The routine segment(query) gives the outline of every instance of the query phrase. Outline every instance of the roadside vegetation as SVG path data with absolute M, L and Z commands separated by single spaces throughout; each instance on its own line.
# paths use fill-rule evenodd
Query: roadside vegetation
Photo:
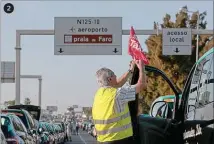
M 169 78 L 173 81 L 180 90 L 182 90 L 189 72 L 196 60 L 196 35 L 192 36 L 192 56 L 162 56 L 162 35 L 160 34 L 158 35 L 154 35 L 150 36 L 145 42 L 147 46 L 148 50 L 148 58 L 150 63 L 149 65 L 156 67 L 166 73 Z M 171 90 L 167 84 L 159 75 L 159 77 L 149 72 L 148 77 L 149 77 L 148 82 L 148 86 L 146 90 L 141 92 L 139 99 L 139 113 L 148 113 L 151 104 L 157 97 L 167 95 L 173 94 L 172 90 Z M 163 17 L 163 20 L 161 24 L 159 24 L 159 28 L 189 28 L 196 29 L 197 23 L 197 12 L 190 14 L 185 13 L 180 11 L 175 15 L 175 21 L 172 20 L 171 15 L 167 14 Z M 213 37 L 210 35 L 199 35 L 199 57 L 203 55 L 207 51 L 214 46 L 213 41 Z M 207 23 L 205 20 L 206 14 L 208 13 L 204 12 L 200 14 L 200 24 L 199 29 L 206 29 Z M 158 23 L 154 22 L 154 29 L 157 29 L 157 24 Z M 186 6 L 183 7 L 188 9 Z

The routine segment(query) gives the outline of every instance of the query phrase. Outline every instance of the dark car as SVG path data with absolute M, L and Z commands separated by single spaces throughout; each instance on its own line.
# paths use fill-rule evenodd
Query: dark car
M 214 62 L 214 46 L 200 58 L 195 64 L 192 68 L 186 81 L 184 88 L 181 93 L 176 87 L 168 77 L 160 70 L 154 67 L 150 66 L 146 66 L 145 68 L 147 72 L 149 71 L 161 76 L 168 84 L 172 91 L 175 96 L 172 117 L 165 118 L 149 117 L 148 116 L 144 117 L 143 115 L 138 116 L 139 106 L 139 99 L 137 94 L 136 97 L 136 101 L 129 102 L 129 106 L 133 129 L 133 137 L 135 141 L 132 143 L 139 144 L 204 144 L 214 144 L 214 125 L 213 112 L 214 102 L 213 98 L 214 92 L 214 68 L 213 70 Z M 157 104 L 161 111 L 167 113 L 171 111 L 165 101 L 158 101 L 154 104 L 153 109 Z M 135 68 L 131 82 L 132 85 L 136 84 L 138 80 L 139 76 L 139 70 Z M 156 108 L 151 110 L 153 114 L 153 110 L 155 110 L 157 113 Z M 182 95 L 181 100 L 180 100 L 179 96 Z M 154 116 L 157 114 L 152 115 Z
M 41 136 L 41 140 L 40 144 L 50 144 L 54 142 L 54 141 L 47 129 L 44 123 L 45 122 L 39 122 L 39 126 L 38 131 Z
M 40 133 L 46 134 L 44 136 L 43 134 L 45 141 L 44 139 L 45 143 L 47 141 L 50 143 L 54 143 L 54 144 L 58 142 L 56 141 L 58 141 L 53 129 L 48 122 L 39 122 L 41 130 Z M 47 137 L 49 138 L 46 138 Z
M 1 128 L 5 136 L 6 140 L 8 144 L 25 144 L 25 143 L 29 144 L 33 144 L 35 143 L 30 135 L 28 134 L 26 129 L 24 125 L 20 119 L 16 116 L 12 114 L 1 114 Z
M 63 122 L 59 122 L 54 124 L 57 125 L 59 130 L 59 132 L 61 136 L 62 142 L 61 143 L 67 142 L 66 141 L 66 133 L 65 126 Z

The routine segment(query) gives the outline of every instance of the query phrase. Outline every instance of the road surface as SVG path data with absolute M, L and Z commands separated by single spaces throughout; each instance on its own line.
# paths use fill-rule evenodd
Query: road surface
M 96 139 L 94 138 L 86 132 L 84 131 L 80 131 L 80 134 L 78 135 L 72 135 L 72 142 L 68 142 L 65 144 L 96 144 Z

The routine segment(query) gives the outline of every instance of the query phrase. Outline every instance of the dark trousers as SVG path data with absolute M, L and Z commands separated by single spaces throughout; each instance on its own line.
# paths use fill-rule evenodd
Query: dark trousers
M 133 141 L 134 143 L 133 137 L 129 137 L 127 138 L 115 141 L 107 142 L 97 142 L 97 144 L 134 144 Z
M 66 137 L 65 138 L 67 142 L 68 140 L 68 135 L 66 131 Z
M 78 135 L 79 128 L 80 127 L 76 127 L 76 132 Z

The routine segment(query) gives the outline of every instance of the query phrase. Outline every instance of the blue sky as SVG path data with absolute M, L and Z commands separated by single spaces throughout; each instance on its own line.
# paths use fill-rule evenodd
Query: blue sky
M 163 16 L 167 13 L 171 14 L 173 20 L 175 16 L 181 6 L 187 5 L 191 11 L 207 11 L 208 30 L 213 28 L 213 1 L 188 1 L 190 2 L 183 1 L 177 2 L 163 1 L 159 2 L 151 1 L 133 1 L 135 2 L 121 1 L 116 2 L 108 1 L 99 2 L 97 1 L 77 2 L 61 1 L 41 2 L 43 1 L 29 2 L 24 1 L 20 2 L 11 2 L 14 4 L 15 10 L 12 14 L 5 14 L 1 7 L 1 21 L 2 25 L 1 30 L 1 34 L 2 60 L 9 61 L 15 61 L 15 31 L 18 29 L 54 29 L 54 17 L 85 17 L 89 16 L 94 17 L 107 17 L 116 16 L 123 17 L 123 28 L 128 30 L 132 24 L 135 29 L 152 29 L 154 20 L 161 23 Z M 119 76 L 123 73 L 128 70 L 128 64 L 131 58 L 127 53 L 128 36 L 123 36 L 123 56 L 53 56 L 54 46 L 54 36 L 23 36 L 21 43 L 22 48 L 21 55 L 21 74 L 40 75 L 40 73 L 43 77 L 42 106 L 45 107 L 48 105 L 58 105 L 60 113 L 63 111 L 69 106 L 76 104 L 83 106 L 92 106 L 93 98 L 95 92 L 98 87 L 96 82 L 95 75 L 96 70 L 103 66 L 111 68 Z M 33 104 L 38 104 L 38 80 L 22 79 L 21 82 L 21 100 L 23 101 L 25 97 L 31 98 Z M 14 99 L 15 97 L 15 84 L 2 84 L 2 101 Z M 146 48 L 144 43 L 147 36 L 138 36 L 143 47 Z M 5 2 L 1 2 L 3 7 Z

